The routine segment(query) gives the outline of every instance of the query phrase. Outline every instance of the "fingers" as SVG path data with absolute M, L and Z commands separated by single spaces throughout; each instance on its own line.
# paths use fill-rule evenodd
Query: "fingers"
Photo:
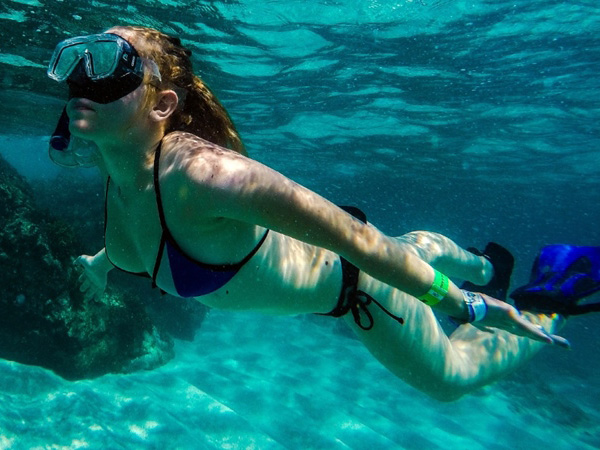
M 567 349 L 571 349 L 571 345 L 569 341 L 566 339 L 557 335 L 549 335 L 552 337 L 553 341 L 553 345 L 555 345 L 559 347 Z
M 571 347 L 570 342 L 566 339 L 560 336 L 551 334 L 540 325 L 538 325 L 539 330 L 545 335 L 552 340 L 551 344 L 558 346 L 562 348 L 570 349 Z
M 77 258 L 74 262 L 75 264 L 79 264 L 83 269 L 78 277 L 79 289 L 83 294 L 86 300 L 96 299 L 100 298 L 103 291 L 102 287 L 98 285 L 88 272 L 86 267 L 87 261 L 84 255 Z
M 509 314 L 514 322 L 515 326 L 517 327 L 516 334 L 534 339 L 548 344 L 552 344 L 552 339 L 543 327 L 535 324 L 530 321 L 524 316 L 520 314 L 518 310 L 514 309 L 509 312 Z
M 479 327 L 494 327 L 499 328 L 519 336 L 525 337 L 551 345 L 555 345 L 562 348 L 570 348 L 570 342 L 561 336 L 551 334 L 542 326 L 531 322 L 526 316 L 521 314 L 516 308 L 504 302 L 485 296 L 487 305 L 488 303 L 489 312 L 488 316 L 489 320 L 482 320 Z
M 104 274 L 104 283 L 102 279 L 102 274 L 98 275 L 98 271 L 94 266 L 93 261 L 93 257 L 88 255 L 81 255 L 74 260 L 73 263 L 78 274 L 77 282 L 78 282 L 80 291 L 83 295 L 84 299 L 89 300 L 100 300 L 105 289 L 106 283 L 106 274 Z
M 92 299 L 99 299 L 102 293 L 102 291 L 92 284 L 87 281 L 83 281 L 85 282 L 80 285 L 80 290 L 83 294 L 85 299 L 89 300 Z
M 570 342 L 566 339 L 560 336 L 554 334 L 550 334 L 547 330 L 540 325 L 536 325 L 526 319 L 522 319 L 522 321 L 517 324 L 517 328 L 505 330 L 517 335 L 529 338 L 550 345 L 555 345 L 562 348 L 568 349 L 572 348 Z
M 542 326 L 533 323 L 517 311 L 518 316 L 516 318 L 516 322 L 525 337 L 528 337 L 550 345 L 555 345 L 562 348 L 570 349 L 571 346 L 568 340 L 560 336 L 551 334 Z

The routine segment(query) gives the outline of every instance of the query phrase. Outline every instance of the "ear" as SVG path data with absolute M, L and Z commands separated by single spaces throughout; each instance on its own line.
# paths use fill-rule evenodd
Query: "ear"
M 154 106 L 150 112 L 150 119 L 157 122 L 161 122 L 164 121 L 170 117 L 176 109 L 179 101 L 178 97 L 175 91 L 171 90 L 165 90 L 158 93 L 158 97 Z

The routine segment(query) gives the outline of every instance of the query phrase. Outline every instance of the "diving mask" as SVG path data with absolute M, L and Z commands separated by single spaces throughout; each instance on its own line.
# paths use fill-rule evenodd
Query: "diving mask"
M 161 77 L 157 65 L 152 61 L 141 58 L 133 46 L 119 35 L 108 33 L 103 33 L 66 39 L 58 44 L 51 58 L 47 73 L 49 77 L 59 82 L 66 81 L 69 86 L 69 98 L 85 98 L 95 102 L 104 104 L 113 102 L 135 90 L 142 83 L 144 74 L 144 65 L 148 66 L 152 72 L 152 76 L 160 81 Z

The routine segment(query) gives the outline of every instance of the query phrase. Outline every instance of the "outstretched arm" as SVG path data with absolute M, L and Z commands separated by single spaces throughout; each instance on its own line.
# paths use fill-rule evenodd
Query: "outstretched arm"
M 434 281 L 434 271 L 431 266 L 410 252 L 395 239 L 385 235 L 372 225 L 362 223 L 326 199 L 258 162 L 201 140 L 195 140 L 195 147 L 187 151 L 165 152 L 160 184 L 186 206 L 187 210 L 201 211 L 208 217 L 223 217 L 259 225 L 313 245 L 325 248 L 342 256 L 373 277 L 418 298 L 428 292 Z M 486 297 L 488 304 L 488 314 L 480 325 L 497 327 L 544 342 L 553 343 L 553 338 L 519 315 L 516 309 L 506 303 Z M 439 311 L 456 318 L 466 320 L 469 313 L 460 288 L 450 282 L 446 298 L 435 306 Z

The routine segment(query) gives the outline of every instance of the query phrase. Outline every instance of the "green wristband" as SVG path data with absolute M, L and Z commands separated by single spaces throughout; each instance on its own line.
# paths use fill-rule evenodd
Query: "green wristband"
M 441 301 L 448 293 L 449 281 L 448 277 L 440 272 L 434 269 L 435 276 L 433 283 L 431 287 L 427 293 L 421 296 L 417 297 L 422 302 L 429 306 L 433 306 Z

